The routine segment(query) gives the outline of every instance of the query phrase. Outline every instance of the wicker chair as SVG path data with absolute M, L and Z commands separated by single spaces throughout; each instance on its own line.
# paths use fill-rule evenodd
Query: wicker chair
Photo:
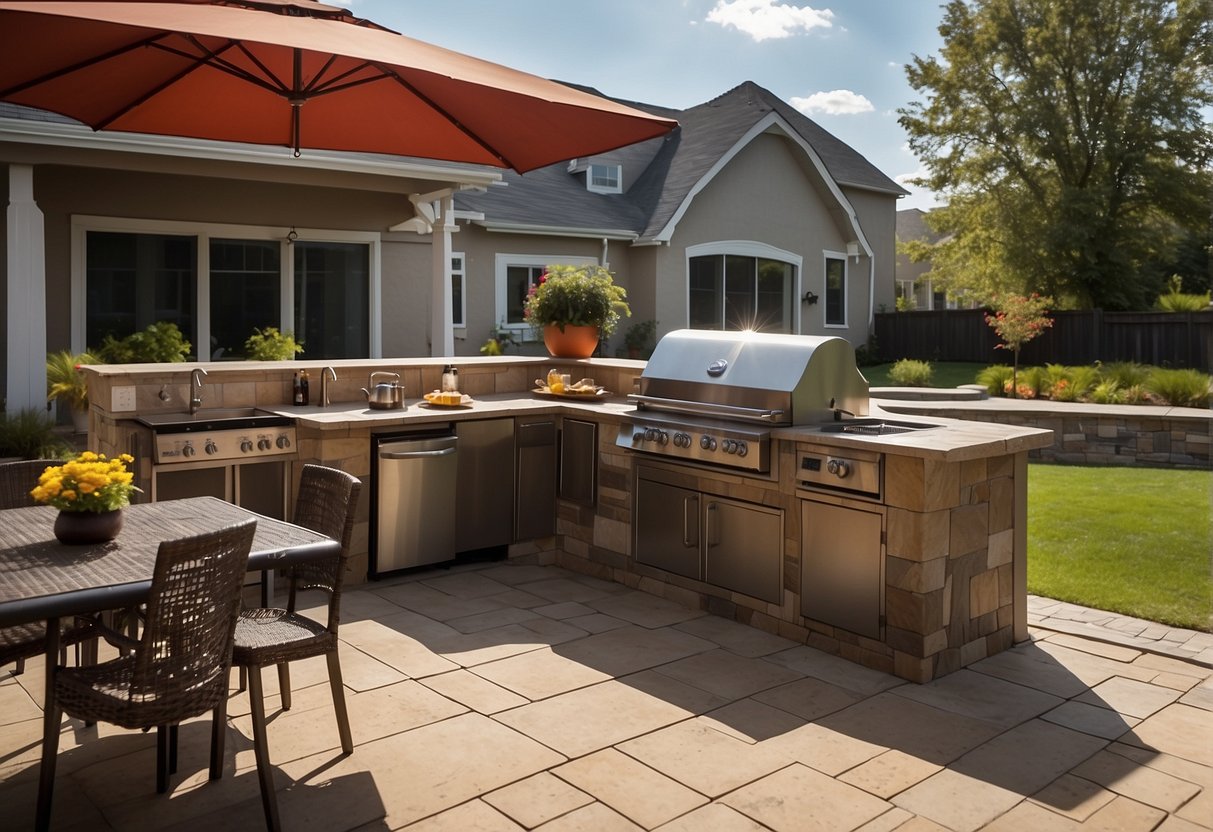
M 176 770 L 177 723 L 213 710 L 210 778 L 217 779 L 222 771 L 227 692 L 235 624 L 240 608 L 240 593 L 257 521 L 250 519 L 210 533 L 164 542 L 160 544 L 147 605 L 146 625 L 131 654 L 95 666 L 57 669 L 54 684 L 57 704 L 48 715 L 48 730 L 43 742 L 43 770 L 50 773 L 40 784 L 39 806 L 50 806 L 55 757 L 58 749 L 60 711 L 85 720 L 109 722 L 129 729 L 157 728 L 157 793 L 167 792 L 168 776 Z
M 255 750 L 267 828 L 279 829 L 276 801 L 268 754 L 261 668 L 276 664 L 278 669 L 283 710 L 291 708 L 289 662 L 321 655 L 327 658 L 330 684 L 343 753 L 352 754 L 353 746 L 338 654 L 338 631 L 342 585 L 361 482 L 343 471 L 316 465 L 304 465 L 293 522 L 342 542 L 340 552 L 327 560 L 298 564 L 289 571 L 289 595 L 286 609 L 261 608 L 242 611 L 237 625 L 232 663 L 247 671 Z M 297 592 L 312 589 L 321 590 L 329 596 L 326 626 L 296 612 Z
M 39 477 L 47 467 L 62 464 L 62 460 L 48 459 L 37 459 L 0 463 L 0 510 L 37 505 L 28 492 L 37 484 Z M 15 662 L 14 676 L 23 673 L 26 659 L 42 655 L 45 649 L 45 626 L 39 623 L 33 623 L 0 628 L 0 666 Z M 91 629 L 86 626 L 75 626 L 70 622 L 64 622 L 61 628 L 61 644 L 63 648 L 89 640 L 92 636 Z

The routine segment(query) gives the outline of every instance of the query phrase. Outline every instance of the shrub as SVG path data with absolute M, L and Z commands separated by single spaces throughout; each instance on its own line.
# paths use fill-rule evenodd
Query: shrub
M 47 394 L 48 401 L 55 400 L 61 401 L 68 407 L 74 410 L 84 410 L 88 409 L 87 380 L 77 367 L 83 364 L 94 364 L 101 363 L 98 359 L 88 353 L 74 354 L 68 351 L 60 351 L 47 354 L 46 368 L 48 389 Z
M 47 413 L 40 408 L 27 408 L 12 413 L 6 412 L 0 414 L 0 457 L 19 457 L 25 459 L 50 458 L 61 458 L 70 454 L 72 449 L 54 433 L 55 423 Z
M 1162 311 L 1176 313 L 1202 311 L 1210 305 L 1211 293 L 1207 292 L 1203 294 L 1186 294 L 1182 292 L 1182 278 L 1178 275 L 1172 275 L 1169 281 L 1169 292 L 1161 295 L 1157 298 L 1156 307 Z
M 273 326 L 262 329 L 255 328 L 252 335 L 245 342 L 246 357 L 250 360 L 264 361 L 287 360 L 293 359 L 295 355 L 304 351 L 304 346 L 295 340 L 292 333 L 283 333 Z
M 1046 366 L 1042 379 L 1041 392 L 1047 394 L 1051 399 L 1059 401 L 1080 401 L 1086 397 L 1099 380 L 1096 368 L 1089 366 L 1077 366 L 1071 367 L 1051 364 Z
M 1197 370 L 1153 368 L 1145 384 L 1145 389 L 1168 405 L 1204 408 L 1209 407 L 1210 385 L 1210 376 Z
M 94 354 L 103 362 L 111 364 L 144 363 L 167 363 L 184 362 L 190 353 L 191 345 L 183 336 L 176 324 L 169 322 L 158 322 L 150 325 L 144 330 L 119 340 L 108 334 Z
M 896 362 L 889 371 L 890 380 L 897 386 L 920 387 L 930 386 L 934 369 L 929 362 L 911 359 L 903 359 Z
M 1012 380 L 1013 368 L 1007 365 L 992 365 L 980 371 L 976 377 L 976 383 L 983 385 L 990 396 L 1003 396 L 1007 395 L 1006 391 Z
M 1114 381 L 1121 389 L 1143 385 L 1149 375 L 1149 367 L 1135 362 L 1127 361 L 1102 364 L 1098 367 L 1100 379 Z
M 1115 380 L 1108 379 L 1099 382 L 1093 389 L 1090 396 L 1092 402 L 1099 404 L 1121 404 L 1125 402 L 1126 395 Z

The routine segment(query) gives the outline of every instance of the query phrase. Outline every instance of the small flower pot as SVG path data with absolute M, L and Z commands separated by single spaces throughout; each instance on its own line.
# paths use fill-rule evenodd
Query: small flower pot
M 123 525 L 124 516 L 121 510 L 103 512 L 83 511 L 60 511 L 54 523 L 54 534 L 60 542 L 70 545 L 83 545 L 103 543 L 115 539 Z

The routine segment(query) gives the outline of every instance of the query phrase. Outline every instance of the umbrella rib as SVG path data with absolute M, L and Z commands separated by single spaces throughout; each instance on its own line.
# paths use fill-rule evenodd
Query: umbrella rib
M 493 157 L 502 162 L 504 166 L 515 169 L 513 162 L 479 137 L 476 133 L 467 127 L 452 113 L 447 109 L 439 104 L 406 80 L 401 75 L 390 68 L 376 63 L 374 65 L 399 84 L 445 118 L 458 130 Z
M 79 70 L 103 63 L 109 60 L 146 46 L 155 45 L 155 39 L 161 36 L 160 34 L 120 47 L 100 55 L 95 55 L 71 65 L 54 70 L 36 78 L 31 79 L 0 91 L 0 97 L 6 97 L 71 74 Z

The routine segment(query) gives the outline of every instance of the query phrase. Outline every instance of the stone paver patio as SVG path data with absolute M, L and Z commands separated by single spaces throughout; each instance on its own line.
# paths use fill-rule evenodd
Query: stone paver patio
M 556 567 L 499 563 L 428 572 L 348 591 L 343 605 L 342 654 L 356 750 L 342 758 L 322 659 L 293 665 L 293 710 L 277 712 L 276 674 L 266 672 L 271 749 L 284 828 L 292 830 L 641 830 L 866 830 L 1213 830 L 1213 685 L 1208 634 L 1158 633 L 1045 599 L 1032 599 L 1033 640 L 927 685 L 915 685 L 745 626 Z M 224 778 L 207 782 L 209 717 L 182 725 L 179 771 L 167 796 L 154 794 L 154 735 L 64 720 L 53 823 L 64 830 L 263 829 L 246 696 L 233 689 Z M 0 829 L 31 828 L 41 729 L 42 667 L 34 661 L 23 676 L 0 679 Z M 1128 636 L 1100 638 L 1093 626 Z

